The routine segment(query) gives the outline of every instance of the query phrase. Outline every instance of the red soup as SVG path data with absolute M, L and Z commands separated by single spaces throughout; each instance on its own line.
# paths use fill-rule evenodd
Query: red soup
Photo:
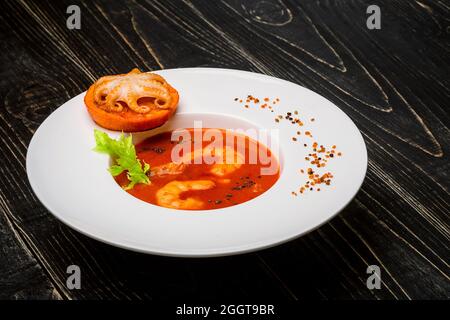
M 152 204 L 175 209 L 190 210 L 207 210 L 227 207 L 239 204 L 257 197 L 272 187 L 279 177 L 279 164 L 274 154 L 264 145 L 244 135 L 221 129 L 184 129 L 182 136 L 178 131 L 161 133 L 145 140 L 136 145 L 137 157 L 150 165 L 149 177 L 151 181 L 150 185 L 138 184 L 132 189 L 126 191 L 135 197 Z M 126 175 L 122 174 L 116 177 L 117 184 L 125 187 L 128 183 Z

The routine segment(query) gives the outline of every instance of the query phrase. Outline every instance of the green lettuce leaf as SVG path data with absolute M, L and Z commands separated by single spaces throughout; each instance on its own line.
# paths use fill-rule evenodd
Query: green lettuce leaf
M 132 142 L 132 136 L 128 135 L 126 138 L 123 132 L 117 140 L 110 138 L 105 132 L 95 129 L 94 132 L 96 144 L 94 151 L 110 155 L 113 159 L 115 163 L 114 165 L 110 166 L 109 171 L 114 177 L 125 171 L 127 172 L 127 177 L 130 182 L 124 189 L 132 189 L 137 183 L 149 184 L 150 180 L 147 173 L 150 169 L 150 165 L 137 159 L 135 148 Z

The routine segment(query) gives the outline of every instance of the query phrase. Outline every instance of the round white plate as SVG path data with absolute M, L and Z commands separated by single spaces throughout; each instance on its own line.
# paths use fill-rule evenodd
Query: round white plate
M 217 256 L 241 253 L 272 246 L 300 236 L 318 227 L 330 219 L 346 206 L 355 195 L 363 182 L 367 166 L 367 151 L 361 134 L 349 117 L 332 103 L 314 92 L 290 82 L 259 74 L 234 70 L 202 68 L 189 68 L 157 71 L 180 92 L 180 102 L 177 114 L 165 125 L 159 129 L 135 135 L 135 139 L 178 127 L 193 127 L 193 120 L 203 120 L 203 127 L 280 129 L 278 138 L 272 134 L 272 142 L 279 142 L 281 169 L 280 178 L 274 186 L 262 195 L 245 203 L 222 209 L 203 211 L 187 211 L 167 209 L 144 202 L 123 191 L 112 178 L 107 170 L 110 161 L 107 156 L 92 151 L 95 144 L 93 130 L 98 128 L 87 113 L 83 101 L 84 93 L 69 100 L 49 116 L 38 129 L 32 139 L 27 154 L 27 172 L 30 183 L 35 193 L 48 210 L 64 223 L 84 234 L 112 245 L 141 252 L 164 255 L 191 257 Z M 297 190 L 308 178 L 300 173 L 300 169 L 306 169 L 308 165 L 304 158 L 311 149 L 303 147 L 303 143 L 311 144 L 313 140 L 302 135 L 296 143 L 292 139 L 298 129 L 311 131 L 316 141 L 326 146 L 336 145 L 343 156 L 334 158 L 324 169 L 333 173 L 334 177 L 330 186 L 322 186 L 320 192 L 307 192 L 296 197 L 290 193 Z M 258 97 L 280 97 L 280 102 L 274 106 L 275 113 L 258 107 L 244 108 L 242 104 L 234 101 L 234 97 L 245 97 L 249 94 Z M 275 116 L 296 110 L 306 126 L 298 128 L 286 121 L 274 122 Z M 107 132 L 113 135 L 118 132 Z

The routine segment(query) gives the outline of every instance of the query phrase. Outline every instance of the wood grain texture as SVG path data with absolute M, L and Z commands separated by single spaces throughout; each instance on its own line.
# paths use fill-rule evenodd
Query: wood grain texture
M 0 175 L 0 298 L 21 299 L 204 299 L 248 298 L 272 300 L 334 299 L 450 299 L 449 157 L 450 143 L 448 102 L 449 98 L 450 5 L 448 1 L 416 0 L 377 1 L 382 13 L 382 30 L 366 29 L 366 8 L 373 1 L 293 1 L 289 0 L 153 1 L 77 1 L 69 0 L 49 2 L 20 0 L 0 2 Z M 46 117 L 66 100 L 85 90 L 93 80 L 104 74 L 124 72 L 134 67 L 150 70 L 193 66 L 223 67 L 246 70 L 277 76 L 314 90 L 332 101 L 351 117 L 363 134 L 369 153 L 369 166 L 366 180 L 354 201 L 335 219 L 300 239 L 264 251 L 233 257 L 191 260 L 142 255 L 105 245 L 71 230 L 54 219 L 35 197 L 26 178 L 25 161 L 27 147 L 34 132 Z M 382 290 L 369 290 L 366 286 L 366 267 L 373 263 L 382 268 Z M 66 289 L 66 267 L 71 264 L 80 265 L 82 272 L 82 290 Z M 79 4 L 82 14 L 82 30 L 67 30 L 66 9 L 69 4 Z

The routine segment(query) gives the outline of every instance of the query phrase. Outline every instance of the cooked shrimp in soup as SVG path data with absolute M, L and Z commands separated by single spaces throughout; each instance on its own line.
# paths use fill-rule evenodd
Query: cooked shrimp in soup
M 212 146 L 211 141 L 203 141 L 199 144 L 195 140 L 194 129 L 186 129 L 191 135 L 191 139 L 174 140 L 171 132 L 165 132 L 149 138 L 137 144 L 136 148 L 137 158 L 151 166 L 147 173 L 152 183 L 146 184 L 140 184 L 126 191 L 135 197 L 152 204 L 173 209 L 186 210 L 207 210 L 224 208 L 243 203 L 261 195 L 273 186 L 279 177 L 279 164 L 274 154 L 265 145 L 242 134 L 232 133 L 223 129 L 216 129 L 223 138 L 224 143 L 220 148 L 216 145 Z M 249 154 L 256 150 L 260 154 L 264 154 L 269 158 L 271 166 L 276 169 L 264 172 L 263 168 L 268 168 L 267 159 L 263 161 L 258 157 L 253 157 Z M 126 172 L 114 177 L 119 185 L 124 186 L 128 183 Z M 188 150 L 180 155 L 181 159 L 174 159 L 174 155 L 181 149 Z M 205 155 L 211 156 L 215 161 L 207 160 Z M 236 143 L 240 140 L 243 144 Z M 209 129 L 199 129 L 204 131 Z

